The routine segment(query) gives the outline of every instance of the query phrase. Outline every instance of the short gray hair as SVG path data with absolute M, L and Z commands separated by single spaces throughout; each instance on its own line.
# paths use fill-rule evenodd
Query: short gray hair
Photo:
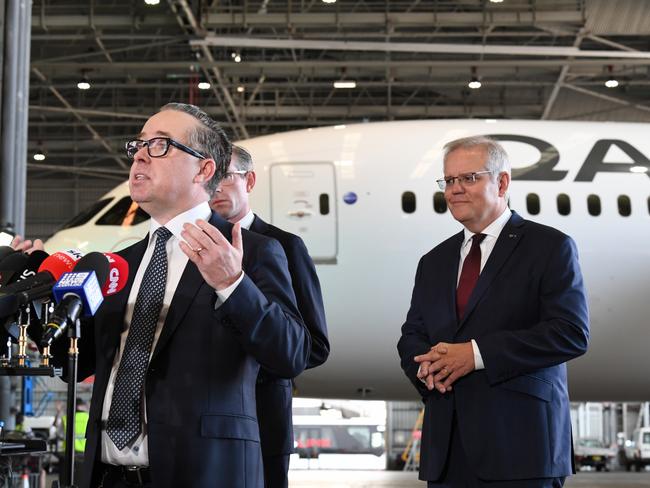
M 231 143 L 222 127 L 204 111 L 195 105 L 173 102 L 175 103 L 169 103 L 161 107 L 160 111 L 173 110 L 189 114 L 200 122 L 199 126 L 188 131 L 188 145 L 201 153 L 207 157 L 213 159 L 216 164 L 216 168 L 214 176 L 205 183 L 205 189 L 211 198 L 213 196 L 219 183 L 224 177 L 230 163 L 231 151 Z
M 232 145 L 232 152 L 231 161 L 233 161 L 237 169 L 247 171 L 249 172 L 254 170 L 253 162 L 251 154 L 245 149 L 241 147 L 236 145 Z
M 469 149 L 477 147 L 483 147 L 487 154 L 487 159 L 485 163 L 486 169 L 493 172 L 494 177 L 502 172 L 511 173 L 511 166 L 506 152 L 500 143 L 490 137 L 484 136 L 472 136 L 454 140 L 444 145 L 444 163 L 446 163 L 447 158 L 450 153 L 458 149 Z

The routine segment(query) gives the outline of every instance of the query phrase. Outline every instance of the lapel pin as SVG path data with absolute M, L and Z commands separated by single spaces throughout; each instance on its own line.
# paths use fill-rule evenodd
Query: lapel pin
M 517 236 L 517 234 L 509 234 L 509 238 L 516 238 Z

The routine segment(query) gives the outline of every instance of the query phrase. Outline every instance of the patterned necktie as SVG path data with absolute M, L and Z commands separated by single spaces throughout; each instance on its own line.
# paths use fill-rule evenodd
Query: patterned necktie
M 138 436 L 142 427 L 141 415 L 143 387 L 156 328 L 164 298 L 168 264 L 165 244 L 172 234 L 166 227 L 160 227 L 154 234 L 156 238 L 155 247 L 149 264 L 146 269 L 137 295 L 130 327 L 116 377 L 115 384 L 106 429 L 107 434 L 120 451 Z
M 463 318 L 464 311 L 469 299 L 478 279 L 480 273 L 481 255 L 480 244 L 486 236 L 485 234 L 475 234 L 472 238 L 472 243 L 471 248 L 463 263 L 462 269 L 457 289 L 456 304 L 457 317 L 459 321 Z

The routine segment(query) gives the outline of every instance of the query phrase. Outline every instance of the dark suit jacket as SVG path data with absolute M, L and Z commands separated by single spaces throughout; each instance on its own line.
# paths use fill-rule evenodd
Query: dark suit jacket
M 248 231 L 243 231 L 245 277 L 225 303 L 215 310 L 216 291 L 204 282 L 195 264 L 188 262 L 169 308 L 164 326 L 151 358 L 145 381 L 149 456 L 153 486 L 175 488 L 183 486 L 205 488 L 263 488 L 262 463 L 255 403 L 255 385 L 260 363 L 278 375 L 290 377 L 297 375 L 305 368 L 310 349 L 309 337 L 296 309 L 284 252 L 277 242 Z M 80 346 L 79 379 L 96 374 L 87 433 L 86 462 L 80 486 L 88 487 L 101 456 L 100 421 L 105 392 L 124 322 L 125 307 L 135 274 L 147 246 L 148 237 L 118 253 L 130 264 L 129 284 L 121 292 L 106 299 L 95 318 L 84 330 Z M 210 221 L 230 240 L 232 226 L 214 213 Z
M 522 479 L 567 476 L 573 472 L 571 425 L 565 362 L 584 353 L 588 343 L 588 314 L 585 294 L 575 246 L 571 239 L 557 230 L 528 221 L 514 213 L 502 231 L 470 297 L 463 319 L 458 323 L 455 310 L 456 288 L 462 232 L 448 239 L 421 258 L 417 271 L 411 304 L 398 346 L 402 367 L 423 398 L 425 409 L 420 464 L 420 479 L 437 481 L 445 464 L 454 410 L 463 445 L 472 471 L 480 478 L 488 480 Z M 444 394 L 427 390 L 416 376 L 418 366 L 412 359 L 439 342 L 462 343 L 475 338 L 486 368 L 475 371 L 457 381 L 452 392 Z
M 329 344 L 323 303 L 319 280 L 312 260 L 301 238 L 267 223 L 256 215 L 249 230 L 276 239 L 285 251 L 298 308 L 311 337 L 311 350 L 307 367 L 312 368 L 325 362 L 329 354 Z M 263 367 L 259 374 L 256 392 L 257 396 L 257 409 L 262 449 L 264 456 L 270 456 L 293 453 L 292 404 L 292 387 L 291 380 L 278 377 Z

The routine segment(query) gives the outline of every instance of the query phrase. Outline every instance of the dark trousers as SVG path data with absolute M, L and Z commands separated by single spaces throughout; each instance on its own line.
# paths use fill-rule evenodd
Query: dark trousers
M 450 443 L 446 465 L 440 479 L 434 482 L 428 481 L 428 488 L 561 488 L 564 484 L 565 478 L 546 478 L 523 480 L 501 480 L 497 481 L 481 480 L 473 473 L 471 469 L 463 448 L 457 423 L 455 416 L 454 417 Z
M 288 474 L 290 455 L 277 455 L 273 456 L 263 456 L 264 478 L 264 484 L 265 488 L 288 488 Z

